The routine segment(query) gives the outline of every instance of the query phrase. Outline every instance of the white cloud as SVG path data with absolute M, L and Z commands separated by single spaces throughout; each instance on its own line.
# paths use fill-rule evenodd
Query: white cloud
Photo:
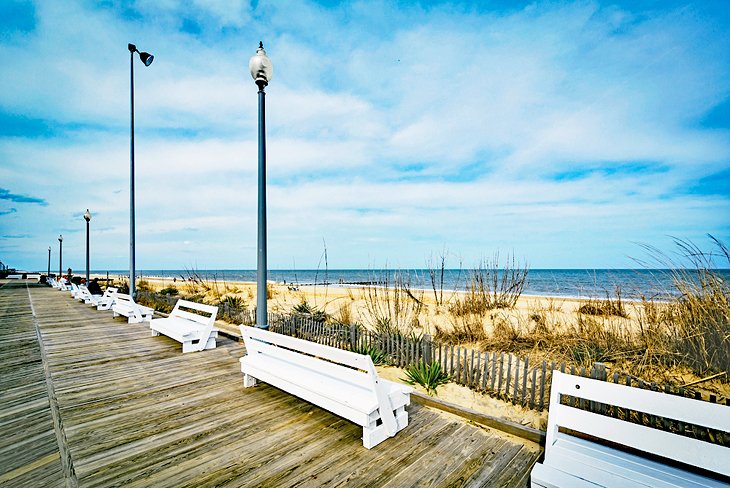
M 17 204 L 17 212 L 0 216 L 8 235 L 29 235 L 23 248 L 5 241 L 0 246 L 30 268 L 58 232 L 79 231 L 76 213 L 90 207 L 99 230 L 98 262 L 125 266 L 128 222 L 129 41 L 156 55 L 149 69 L 135 60 L 139 267 L 179 267 L 195 261 L 214 267 L 252 267 L 255 263 L 257 135 L 257 96 L 246 63 L 262 38 L 277 72 L 267 92 L 270 247 L 273 266 L 315 266 L 325 237 L 334 262 L 345 268 L 387 261 L 418 267 L 429 252 L 445 244 L 468 257 L 506 247 L 543 266 L 625 266 L 634 241 L 658 243 L 668 234 L 697 238 L 706 232 L 728 237 L 728 195 L 704 194 L 693 189 L 703 178 L 730 169 L 729 129 L 703 127 L 702 118 L 730 95 L 729 39 L 716 35 L 718 23 L 695 12 L 701 7 L 634 12 L 600 3 L 536 4 L 521 10 L 479 12 L 472 4 L 414 7 L 362 2 L 328 8 L 305 2 L 261 3 L 192 0 L 117 4 L 98 9 L 84 3 L 38 3 L 36 31 L 2 40 L 0 55 L 6 61 L 0 81 L 0 107 L 7 113 L 45 121 L 49 134 L 0 139 L 0 178 L 12 191 L 48 199 L 46 209 Z M 81 249 L 69 233 L 69 255 Z

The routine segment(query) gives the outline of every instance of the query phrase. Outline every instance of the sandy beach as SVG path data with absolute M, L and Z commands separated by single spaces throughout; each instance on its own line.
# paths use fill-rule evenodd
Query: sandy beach
M 322 311 L 335 320 L 360 324 L 369 329 L 373 329 L 375 324 L 368 307 L 369 297 L 374 287 L 351 285 L 303 285 L 295 286 L 279 283 L 269 282 L 268 308 L 270 312 L 289 314 L 295 306 L 305 303 L 317 310 Z M 507 319 L 517 327 L 528 326 L 530 316 L 539 313 L 544 314 L 553 326 L 570 323 L 575 317 L 579 308 L 587 303 L 589 299 L 558 297 L 521 295 L 514 308 L 506 310 L 495 310 L 485 323 L 488 333 L 496 321 Z M 144 278 L 140 286 L 158 292 L 164 288 L 175 287 L 182 294 L 202 295 L 206 302 L 215 304 L 230 296 L 240 297 L 250 310 L 256 305 L 256 283 L 231 281 L 208 281 L 203 284 L 171 278 Z M 453 324 L 453 318 L 449 312 L 450 304 L 466 293 L 444 290 L 441 304 L 437 303 L 433 290 L 414 290 L 410 293 L 422 304 L 411 326 L 416 333 L 435 334 L 437 329 L 448 330 Z M 642 307 L 640 302 L 625 301 L 628 317 L 610 317 L 612 323 L 628 330 L 635 331 L 638 326 L 638 320 Z M 383 298 L 385 292 L 381 291 L 379 297 Z M 106 277 L 98 275 L 99 280 Z

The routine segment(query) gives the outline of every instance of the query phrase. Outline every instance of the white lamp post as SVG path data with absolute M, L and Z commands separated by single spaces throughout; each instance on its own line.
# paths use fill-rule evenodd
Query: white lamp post
M 86 282 L 88 287 L 89 279 L 89 224 L 91 219 L 91 215 L 88 208 L 83 216 L 86 222 Z
M 61 279 L 62 275 L 62 248 L 63 236 L 59 235 L 58 239 L 59 243 L 59 280 Z
M 259 89 L 258 94 L 258 221 L 257 272 L 257 293 L 256 326 L 268 330 L 267 307 L 267 253 L 266 200 L 266 152 L 265 129 L 265 89 L 273 75 L 273 66 L 264 49 L 261 41 L 255 55 L 250 59 L 249 66 L 251 75 Z

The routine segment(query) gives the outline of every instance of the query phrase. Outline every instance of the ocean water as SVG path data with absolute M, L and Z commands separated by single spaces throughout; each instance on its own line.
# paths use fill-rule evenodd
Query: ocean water
M 622 298 L 637 299 L 643 298 L 664 299 L 678 295 L 670 270 L 649 269 L 530 269 L 522 295 L 599 298 L 608 296 L 615 297 L 618 288 Z M 295 285 L 358 285 L 387 283 L 392 284 L 396 273 L 408 280 L 412 288 L 432 290 L 428 269 L 397 270 L 367 269 L 321 270 L 269 270 L 268 280 Z M 256 270 L 195 270 L 196 274 L 206 280 L 255 282 Z M 470 283 L 470 271 L 449 269 L 444 272 L 444 291 L 466 290 Z M 190 276 L 191 270 L 138 270 L 138 275 L 144 277 L 163 277 L 184 279 Z M 716 270 L 724 280 L 730 279 L 730 270 Z M 127 270 L 110 270 L 110 275 L 127 275 Z M 105 274 L 106 270 L 99 270 L 92 273 Z

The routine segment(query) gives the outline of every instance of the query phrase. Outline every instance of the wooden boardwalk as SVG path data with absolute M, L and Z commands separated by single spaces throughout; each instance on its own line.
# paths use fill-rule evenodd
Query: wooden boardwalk
M 221 337 L 217 349 L 182 355 L 180 344 L 165 337 L 152 337 L 144 324 L 133 325 L 70 299 L 67 293 L 23 282 L 6 282 L 0 286 L 0 482 L 9 486 L 357 486 L 524 486 L 541 449 L 536 444 L 482 428 L 424 406 L 409 406 L 410 425 L 395 437 L 368 451 L 361 446 L 361 428 L 328 412 L 265 384 L 244 391 L 238 360 L 244 353 L 243 346 Z

